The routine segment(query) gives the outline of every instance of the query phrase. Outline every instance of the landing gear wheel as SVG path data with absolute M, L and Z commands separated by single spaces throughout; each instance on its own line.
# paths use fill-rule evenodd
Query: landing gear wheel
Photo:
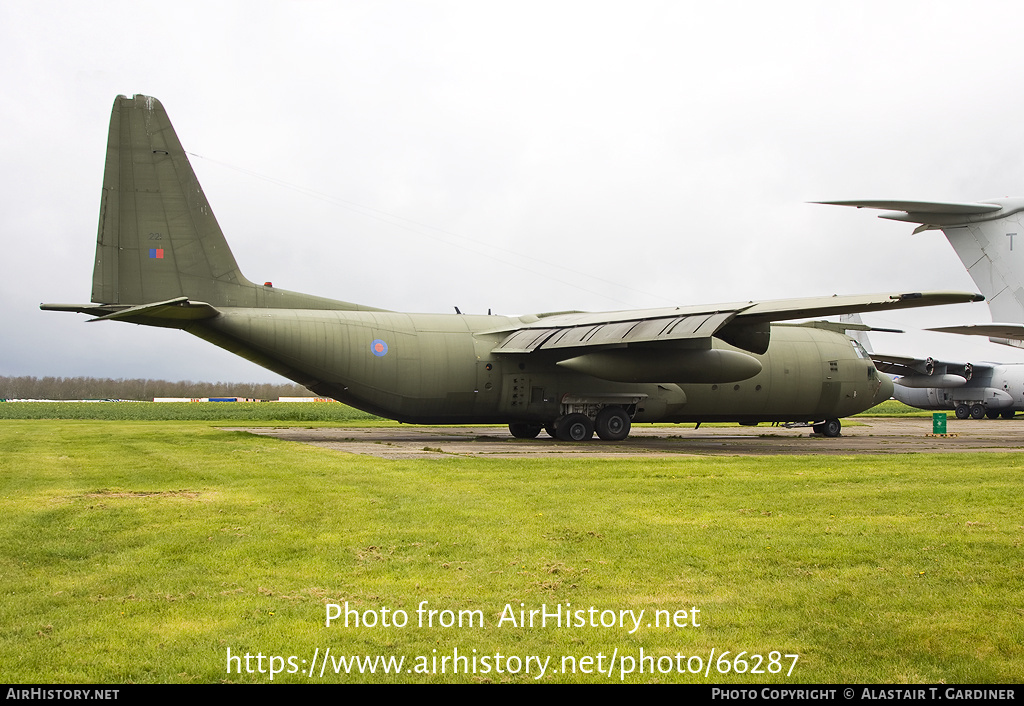
M 988 419 L 997 419 L 1000 415 L 1000 411 L 995 409 L 986 410 L 985 415 Z
M 1013 410 L 1002 411 L 1000 416 L 1004 419 L 1013 419 L 1015 416 L 1015 411 Z
M 630 432 L 631 422 L 628 414 L 623 408 L 613 406 L 602 409 L 597 415 L 595 423 L 595 430 L 600 439 L 607 441 L 619 441 L 625 439 Z
M 592 436 L 594 431 L 594 426 L 589 417 L 584 414 L 579 413 L 575 413 L 564 416 L 557 421 L 556 428 L 557 438 L 563 441 L 576 441 L 576 442 L 589 440 Z
M 832 438 L 839 437 L 841 432 L 841 422 L 837 419 L 830 419 L 819 425 L 815 425 L 821 427 L 820 433 L 827 437 Z
M 986 411 L 984 406 L 981 404 L 976 404 L 970 407 L 970 416 L 974 419 L 982 419 L 985 415 Z
M 543 428 L 547 435 L 553 439 L 557 438 L 555 422 L 553 421 L 544 425 Z
M 955 415 L 957 419 L 965 420 L 969 418 L 971 414 L 970 408 L 965 404 L 958 404 L 955 409 Z
M 509 424 L 509 430 L 513 437 L 521 439 L 527 439 L 536 438 L 539 434 L 542 427 L 539 425 L 519 422 Z

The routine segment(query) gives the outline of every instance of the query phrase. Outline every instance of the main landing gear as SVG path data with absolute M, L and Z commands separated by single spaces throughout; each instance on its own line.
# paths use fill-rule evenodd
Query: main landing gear
M 589 440 L 592 436 L 594 432 L 594 426 L 589 417 L 581 413 L 575 413 L 566 415 L 555 421 L 555 426 L 556 436 L 559 440 L 566 441 L 582 441 Z
M 545 425 L 516 422 L 509 424 L 510 433 L 517 438 L 535 438 L 543 428 L 551 437 L 564 441 L 585 441 L 591 439 L 596 431 L 599 438 L 606 441 L 621 441 L 628 437 L 631 427 L 630 415 L 624 408 L 617 406 L 608 406 L 599 410 L 593 420 L 586 414 L 578 412 L 566 414 Z
M 970 418 L 975 419 L 981 419 L 986 416 L 986 409 L 983 404 L 977 403 L 970 405 L 963 403 L 959 403 L 955 409 L 955 417 L 962 420 Z
M 1015 411 L 1011 409 L 1007 410 L 991 409 L 987 408 L 981 403 L 967 404 L 969 403 L 959 403 L 955 409 L 955 415 L 957 419 L 980 419 L 984 418 L 993 419 L 1001 418 L 1006 419 L 1013 419 L 1015 415 Z

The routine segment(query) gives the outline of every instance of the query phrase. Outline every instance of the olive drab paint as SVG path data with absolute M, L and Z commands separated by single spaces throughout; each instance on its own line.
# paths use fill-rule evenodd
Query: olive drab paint
M 632 422 L 768 421 L 813 423 L 819 432 L 838 436 L 841 417 L 858 413 L 891 396 L 893 386 L 837 327 L 821 322 L 811 325 L 773 324 L 784 320 L 979 300 L 979 295 L 955 292 L 858 295 L 613 312 L 515 316 L 401 313 L 254 284 L 242 275 L 161 103 L 150 96 L 117 97 L 112 111 L 103 184 L 91 304 L 43 304 L 42 309 L 86 313 L 95 321 L 115 320 L 181 329 L 300 383 L 316 393 L 391 419 L 413 423 L 504 423 L 515 436 L 533 437 L 543 429 L 566 440 L 625 438 Z

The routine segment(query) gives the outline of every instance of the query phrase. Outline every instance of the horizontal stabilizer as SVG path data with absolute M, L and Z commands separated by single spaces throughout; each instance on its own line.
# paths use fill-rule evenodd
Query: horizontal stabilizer
M 973 335 L 1014 340 L 1024 341 L 1024 324 L 1004 323 L 992 323 L 931 328 L 926 330 L 939 332 L 952 333 L 964 335 Z
M 89 320 L 90 321 L 113 320 L 126 320 L 139 317 L 177 321 L 191 321 L 211 318 L 216 316 L 220 313 L 215 308 L 204 302 L 190 302 L 187 297 L 181 297 L 159 302 L 135 306 Z
M 948 226 L 955 226 L 1001 219 L 1024 209 L 1024 200 L 1017 198 L 1003 198 L 980 202 L 937 202 L 894 200 L 853 200 L 812 202 L 825 205 L 834 205 L 883 210 L 879 218 L 904 222 L 923 224 L 915 232 Z
M 1017 348 L 1024 348 L 1024 324 L 1017 324 L 995 323 L 991 324 L 967 325 L 935 328 L 926 330 L 964 335 L 988 336 L 990 342 Z
M 954 215 L 977 215 L 991 213 L 999 210 L 1003 207 L 997 203 L 975 202 L 958 203 L 953 202 L 900 201 L 898 200 L 846 200 L 838 201 L 812 202 L 824 205 L 834 205 L 907 212 L 908 213 L 924 213 Z
M 81 313 L 96 316 L 102 316 L 126 308 L 118 305 L 90 304 L 72 304 L 50 303 L 40 303 L 40 309 L 44 311 L 55 311 Z
M 129 320 L 134 318 L 161 319 L 171 322 L 176 321 L 192 321 L 213 318 L 221 312 L 207 303 L 189 301 L 187 297 L 178 297 L 170 300 L 130 307 L 109 305 L 40 304 L 40 310 L 84 313 L 95 316 L 88 321 L 115 320 Z

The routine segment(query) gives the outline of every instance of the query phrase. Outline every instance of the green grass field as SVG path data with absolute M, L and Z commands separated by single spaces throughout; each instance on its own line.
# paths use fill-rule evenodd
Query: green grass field
M 0 419 L 85 419 L 123 421 L 230 421 L 251 423 L 272 422 L 317 422 L 336 423 L 380 420 L 380 418 L 336 402 L 310 402 L 306 403 L 280 402 L 237 402 L 229 403 L 207 402 L 161 402 L 0 402 Z
M 1021 456 L 1004 454 L 603 460 L 445 458 L 409 461 L 381 460 L 217 429 L 208 421 L 7 420 L 0 423 L 0 590 L 0 667 L 7 682 L 270 682 L 310 683 L 383 682 L 1018 682 L 1024 672 Z M 582 610 L 583 626 L 511 625 L 507 604 L 514 610 Z M 404 627 L 325 625 L 326 604 L 347 604 L 365 619 L 408 617 Z M 374 674 L 334 661 L 351 656 L 404 659 L 399 674 L 377 661 Z M 419 627 L 418 605 L 435 612 L 433 627 Z M 628 613 L 619 627 L 619 612 L 644 610 L 638 629 Z M 686 626 L 647 626 L 671 615 Z M 439 626 L 461 612 L 466 625 Z

